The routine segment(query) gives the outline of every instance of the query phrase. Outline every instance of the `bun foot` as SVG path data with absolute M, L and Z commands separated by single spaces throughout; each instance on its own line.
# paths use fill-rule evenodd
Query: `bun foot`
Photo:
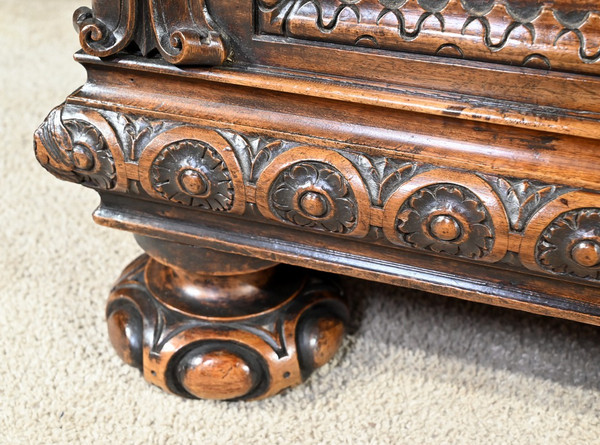
M 147 381 L 167 391 L 184 397 L 226 400 L 249 400 L 266 398 L 304 381 L 316 369 L 331 359 L 341 345 L 347 318 L 347 308 L 340 298 L 340 289 L 321 277 L 310 277 L 311 272 L 299 268 L 275 264 L 196 247 L 173 244 L 149 238 L 138 237 L 138 241 L 150 255 L 143 255 L 127 267 L 112 291 L 107 306 L 107 321 L 111 343 L 124 362 L 141 370 Z

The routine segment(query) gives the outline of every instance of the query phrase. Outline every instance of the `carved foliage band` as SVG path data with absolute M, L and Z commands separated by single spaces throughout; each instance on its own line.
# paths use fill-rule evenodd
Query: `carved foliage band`
M 383 242 L 381 229 L 385 240 L 393 245 L 487 262 L 503 261 L 509 251 L 516 253 L 523 267 L 537 271 L 593 281 L 600 281 L 600 198 L 598 194 L 526 179 L 506 178 L 437 167 L 408 160 L 305 145 L 288 141 L 120 114 L 115 112 L 87 110 L 74 106 L 54 109 L 36 132 L 35 152 L 40 164 L 58 177 L 92 187 L 137 195 L 143 193 L 152 198 L 199 209 L 228 212 L 253 218 L 263 218 L 304 229 Z
M 125 0 L 118 2 L 120 7 L 109 7 L 105 0 L 98 2 L 98 8 L 91 9 L 83 7 L 75 11 L 73 22 L 79 32 L 81 45 L 84 51 L 94 56 L 105 57 L 118 53 L 134 42 L 144 55 L 157 48 L 165 60 L 175 64 L 221 65 L 228 55 L 225 41 L 209 17 L 204 0 L 196 0 L 192 2 L 185 0 Z
M 256 0 L 259 11 L 259 30 L 265 34 L 286 35 L 298 38 L 426 54 L 552 69 L 580 72 L 599 73 L 600 69 L 596 63 L 600 60 L 600 32 L 600 10 L 593 0 L 566 3 L 554 0 L 392 0 Z

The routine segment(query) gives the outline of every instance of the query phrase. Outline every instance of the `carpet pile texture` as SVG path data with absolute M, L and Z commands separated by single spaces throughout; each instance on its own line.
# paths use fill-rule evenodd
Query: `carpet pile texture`
M 70 23 L 72 13 L 84 0 L 0 1 L 0 357 L 0 444 L 166 444 L 209 443 L 320 444 L 600 444 L 600 345 L 598 328 L 347 278 L 342 281 L 353 307 L 352 330 L 334 361 L 320 370 L 304 385 L 268 400 L 248 404 L 182 400 L 145 383 L 136 370 L 123 365 L 110 348 L 104 318 L 104 304 L 113 280 L 140 251 L 130 234 L 95 226 L 90 215 L 99 200 L 94 191 L 56 180 L 38 165 L 32 153 L 32 135 L 47 113 L 85 80 L 84 70 L 70 58 L 79 45 Z

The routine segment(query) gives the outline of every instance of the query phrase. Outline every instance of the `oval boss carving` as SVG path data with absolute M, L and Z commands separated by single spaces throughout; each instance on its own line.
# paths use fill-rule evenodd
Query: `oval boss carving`
M 332 358 L 341 345 L 348 317 L 347 307 L 339 297 L 339 289 L 327 281 L 313 280 L 307 284 L 301 273 L 291 271 L 290 280 L 297 280 L 301 287 L 293 289 L 288 295 L 282 288 L 269 290 L 283 293 L 272 306 L 259 306 L 255 313 L 230 316 L 213 316 L 202 312 L 194 313 L 179 312 L 165 303 L 165 289 L 152 289 L 148 284 L 151 260 L 143 254 L 128 267 L 111 292 L 106 311 L 111 343 L 123 361 L 141 370 L 148 381 L 168 391 L 185 397 L 228 400 L 263 398 L 300 383 Z

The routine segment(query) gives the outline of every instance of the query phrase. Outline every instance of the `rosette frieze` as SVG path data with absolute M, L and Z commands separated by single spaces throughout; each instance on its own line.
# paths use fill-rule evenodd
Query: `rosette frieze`
M 271 137 L 119 113 L 67 106 L 54 110 L 36 133 L 36 156 L 43 166 L 58 177 L 97 189 L 125 193 L 192 210 L 235 214 L 321 235 L 361 239 L 367 242 L 469 261 L 493 263 L 596 283 L 600 278 L 600 194 L 534 180 L 496 176 L 419 162 L 405 158 L 370 155 L 350 149 L 330 148 Z

